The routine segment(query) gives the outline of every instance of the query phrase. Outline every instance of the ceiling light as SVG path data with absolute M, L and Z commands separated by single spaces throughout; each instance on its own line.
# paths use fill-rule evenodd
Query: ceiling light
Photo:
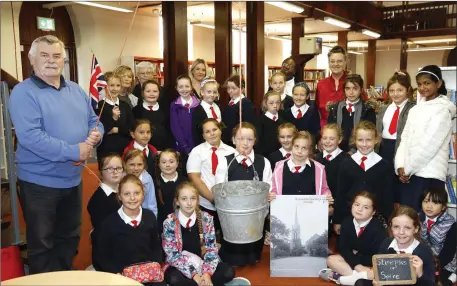
M 134 11 L 128 9 L 117 7 L 101 4 L 96 3 L 92 2 L 74 2 L 76 3 L 84 5 L 96 7 L 106 9 L 112 10 L 120 12 L 130 13 Z
M 450 38 L 446 39 L 436 39 L 426 40 L 412 41 L 412 43 L 417 44 L 421 44 L 436 43 L 440 43 L 455 42 L 456 40 L 456 38 Z
M 349 50 L 348 53 L 352 54 L 361 55 L 364 53 L 360 52 Z
M 409 52 L 426 51 L 446 50 L 450 50 L 456 48 L 453 46 L 443 46 L 441 47 L 428 47 L 418 48 L 408 49 L 405 51 Z
M 368 36 L 370 36 L 375 38 L 379 38 L 381 35 L 378 33 L 371 31 L 372 30 L 363 29 L 362 32 L 362 34 L 364 34 Z
M 329 17 L 324 17 L 324 22 L 328 23 L 329 24 L 348 29 L 351 25 L 345 22 L 337 20 L 333 18 Z
M 281 2 L 277 1 L 279 2 L 265 2 L 265 4 L 267 4 L 278 7 L 284 10 L 291 12 L 298 13 L 298 14 L 302 13 L 305 9 L 302 7 L 286 2 Z
M 338 40 L 338 36 L 337 35 L 329 34 L 314 34 L 310 35 L 305 35 L 305 38 L 316 37 L 323 38 L 321 39 L 325 42 L 334 42 Z

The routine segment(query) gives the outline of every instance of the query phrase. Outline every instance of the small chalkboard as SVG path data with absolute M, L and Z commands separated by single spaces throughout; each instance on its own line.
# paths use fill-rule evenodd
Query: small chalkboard
M 379 285 L 407 285 L 416 283 L 416 276 L 415 271 L 413 267 L 410 262 L 411 254 L 386 254 L 384 255 L 375 255 L 372 257 L 374 277 L 379 283 Z

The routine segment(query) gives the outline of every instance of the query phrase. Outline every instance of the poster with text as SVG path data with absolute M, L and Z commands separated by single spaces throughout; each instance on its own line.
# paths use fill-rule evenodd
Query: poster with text
M 270 226 L 271 224 L 270 263 L 270 277 L 318 277 L 319 271 L 326 267 L 326 259 L 328 255 L 328 202 L 324 196 L 308 195 L 279 195 L 271 203 Z

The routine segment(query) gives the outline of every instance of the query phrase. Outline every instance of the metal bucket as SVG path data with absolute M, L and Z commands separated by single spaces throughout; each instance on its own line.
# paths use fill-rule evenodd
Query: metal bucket
M 251 243 L 260 240 L 263 235 L 263 230 L 265 218 L 268 213 L 268 195 L 270 187 L 269 184 L 258 180 L 257 172 L 254 170 L 255 179 L 251 181 L 244 180 L 240 181 L 231 181 L 218 184 L 213 186 L 212 190 L 214 194 L 215 206 L 217 210 L 223 233 L 223 237 L 227 242 L 239 244 Z M 227 169 L 233 161 L 233 159 L 228 166 Z

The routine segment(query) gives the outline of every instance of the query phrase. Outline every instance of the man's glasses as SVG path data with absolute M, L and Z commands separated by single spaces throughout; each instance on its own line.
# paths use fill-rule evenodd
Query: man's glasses
M 113 172 L 120 173 L 123 171 L 123 167 L 119 167 L 113 168 L 114 167 L 111 167 L 107 168 L 101 170 L 106 171 L 110 174 L 111 174 L 115 173 Z

